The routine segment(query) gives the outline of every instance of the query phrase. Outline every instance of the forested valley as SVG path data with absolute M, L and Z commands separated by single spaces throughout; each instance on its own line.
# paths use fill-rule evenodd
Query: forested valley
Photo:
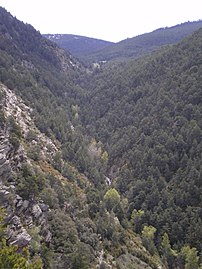
M 56 44 L 45 38 L 30 25 L 20 22 L 4 9 L 0 7 L 0 133 L 0 269 L 64 269 L 68 268 L 127 269 L 159 268 L 166 269 L 195 269 L 202 268 L 202 28 L 173 45 L 165 45 L 156 51 L 142 56 L 135 60 L 119 61 L 110 61 L 105 64 L 87 67 L 69 53 L 60 48 Z

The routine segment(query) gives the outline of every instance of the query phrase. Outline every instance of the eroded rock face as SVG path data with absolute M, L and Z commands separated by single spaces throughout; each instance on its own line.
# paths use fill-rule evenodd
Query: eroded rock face
M 31 237 L 26 230 L 27 229 L 21 228 L 21 231 L 18 233 L 12 232 L 14 233 L 10 232 L 10 238 L 8 240 L 9 243 L 13 245 L 17 245 L 20 248 L 22 248 L 28 245 L 32 238 Z
M 4 178 L 5 179 L 9 178 L 11 170 L 10 162 L 9 160 L 9 156 L 11 149 L 11 147 L 8 140 L 8 135 L 6 129 L 1 128 L 0 131 L 0 184 Z
M 47 214 L 50 208 L 44 204 L 42 212 L 41 205 L 36 202 L 31 202 L 27 200 L 23 200 L 23 198 L 16 194 L 13 188 L 1 184 L 0 189 L 0 207 L 2 207 L 6 210 L 7 214 L 6 221 L 8 224 L 8 232 L 7 230 L 8 238 L 8 243 L 17 245 L 21 248 L 27 246 L 30 242 L 32 238 L 28 231 L 30 229 L 34 226 L 40 227 L 40 234 L 42 235 L 44 242 L 51 242 L 51 235 L 47 221 Z
M 0 127 L 0 207 L 6 211 L 7 215 L 5 220 L 8 225 L 7 236 L 9 244 L 17 245 L 20 249 L 28 245 L 32 239 L 29 230 L 33 227 L 39 227 L 39 232 L 44 242 L 50 242 L 51 236 L 47 220 L 47 214 L 50 208 L 42 201 L 38 202 L 34 200 L 26 200 L 17 194 L 14 174 L 21 169 L 22 163 L 31 163 L 24 148 L 21 144 L 17 150 L 14 149 L 9 140 L 10 131 L 6 120 Z M 25 138 L 27 133 L 31 127 L 36 129 L 30 115 L 31 109 L 24 104 L 22 100 L 15 95 L 16 94 L 0 83 L 0 92 L 4 92 L 5 97 L 3 101 L 2 99 L 0 105 L 3 109 L 6 118 L 12 116 L 20 127 L 22 132 L 23 139 Z M 45 138 L 45 136 L 41 134 L 41 139 L 44 144 L 51 142 Z M 56 149 L 55 145 L 52 142 L 51 146 Z

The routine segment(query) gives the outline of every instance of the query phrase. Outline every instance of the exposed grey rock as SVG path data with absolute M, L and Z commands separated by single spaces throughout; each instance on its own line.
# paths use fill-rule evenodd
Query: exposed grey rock
M 24 199 L 16 194 L 16 190 L 17 180 L 15 183 L 15 176 L 11 177 L 22 168 L 22 163 L 27 162 L 32 168 L 32 164 L 22 143 L 15 152 L 9 141 L 10 130 L 7 125 L 7 122 L 0 130 L 0 207 L 4 208 L 7 214 L 5 221 L 8 225 L 8 243 L 20 246 L 20 248 L 28 245 L 31 239 L 31 237 L 25 229 L 37 226 L 39 227 L 39 233 L 47 243 L 51 241 L 51 234 L 47 223 L 46 214 L 49 210 L 49 207 L 42 201 L 37 203 L 30 199 L 30 201 Z M 14 92 L 10 90 L 0 83 L 0 91 L 4 92 L 6 97 L 3 106 L 4 113 L 6 118 L 12 116 L 21 129 L 22 136 L 26 137 L 27 132 L 32 129 L 36 130 L 37 140 L 41 142 L 44 156 L 50 151 L 54 154 L 56 152 L 57 148 L 54 143 L 37 129 L 30 115 L 32 111 L 29 107 L 26 106 L 20 98 L 16 96 Z M 8 182 L 7 179 L 11 179 Z
M 51 242 L 51 240 L 52 236 L 50 231 L 48 230 L 47 229 L 47 233 L 44 239 L 45 239 L 46 244 L 47 243 Z
M 22 200 L 22 197 L 18 195 L 16 195 L 16 200 Z
M 4 140 L 2 144 L 0 146 L 0 153 L 5 156 L 7 155 L 11 148 L 10 147 L 7 141 L 8 140 Z
M 24 211 L 25 210 L 29 207 L 29 201 L 28 200 L 24 200 L 23 203 L 22 208 L 23 206 Z
M 39 218 L 38 220 L 38 224 L 42 227 L 46 224 L 46 219 L 43 213 Z
M 33 225 L 33 220 L 32 216 L 28 216 L 25 221 L 27 227 L 28 226 L 30 229 Z
M 15 227 L 15 229 L 20 229 L 22 226 L 21 222 L 19 217 L 15 215 L 14 217 L 13 215 L 13 219 L 12 217 L 11 221 Z
M 49 206 L 47 204 L 41 203 L 39 205 L 42 211 L 45 212 L 49 210 Z
M 38 204 L 35 204 L 32 209 L 32 213 L 37 220 L 42 213 L 42 211 Z
M 5 196 L 9 194 L 9 192 L 8 191 L 3 189 L 4 190 L 0 190 L 0 195 Z
M 7 204 L 9 192 L 2 187 L 1 186 L 0 193 L 0 201 L 1 207 L 3 207 L 7 206 L 8 202 Z
M 20 215 L 24 209 L 23 206 L 24 202 L 23 201 L 21 197 L 21 200 L 17 200 L 17 204 L 15 199 L 15 205 L 17 214 Z
M 16 205 L 16 207 L 21 207 L 23 205 L 23 201 L 21 200 L 20 199 Z
M 13 241 L 11 241 L 9 242 L 13 245 L 18 245 L 18 247 L 22 248 L 28 245 L 31 240 L 31 236 L 28 233 L 24 228 L 22 228 L 22 232 L 17 235 L 15 240 Z
M 4 162 L 5 164 L 6 158 L 6 156 L 4 154 L 0 153 L 0 164 L 1 166 Z
M 18 196 L 18 195 L 16 195 L 14 201 L 13 199 L 13 204 L 16 206 L 19 201 Z M 21 196 L 19 196 L 19 197 L 20 197 Z
M 8 186 L 2 185 L 1 189 L 8 190 L 10 188 Z
M 10 182 L 9 188 L 8 186 L 9 190 L 15 190 L 15 188 L 14 183 L 11 184 Z
M 151 267 L 149 265 L 142 261 L 137 257 L 132 255 L 133 254 L 127 253 L 125 254 L 123 254 L 119 256 L 117 260 L 117 264 L 119 267 L 120 268 L 126 269 L 129 268 L 130 265 L 133 264 L 134 268 L 140 269 L 145 268 L 151 269 Z
M 9 161 L 8 160 L 1 165 L 0 166 L 0 176 L 4 176 L 4 177 L 8 176 L 11 171 L 11 169 Z
M 14 215 L 14 214 L 11 210 L 6 217 L 5 221 L 8 222 L 10 222 Z M 7 211 L 8 213 L 8 210 Z

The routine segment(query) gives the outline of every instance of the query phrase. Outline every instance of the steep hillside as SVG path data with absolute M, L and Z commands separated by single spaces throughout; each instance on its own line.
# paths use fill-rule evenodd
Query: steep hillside
M 141 216 L 137 216 L 133 223 L 135 232 L 140 232 L 145 224 L 154 226 L 156 230 L 155 240 L 157 247 L 161 249 L 161 237 L 165 232 L 170 238 L 171 247 L 178 251 L 185 245 L 195 248 L 201 253 L 202 247 L 202 217 L 201 213 L 202 173 L 202 123 L 201 119 L 202 111 L 202 30 L 200 29 L 192 35 L 173 47 L 162 50 L 157 53 L 130 63 L 117 65 L 110 69 L 106 68 L 100 71 L 96 76 L 92 76 L 91 84 L 88 82 L 89 97 L 83 110 L 83 123 L 91 134 L 104 143 L 109 154 L 109 170 L 108 174 L 113 184 L 122 195 L 128 199 L 129 205 L 127 215 L 129 219 L 140 210 L 145 212 Z M 170 248 L 170 254 L 162 252 L 170 268 L 176 268 L 177 258 Z
M 176 45 L 165 47 L 155 53 L 134 61 L 118 63 L 95 70 L 88 70 L 71 55 L 40 35 L 34 28 L 19 21 L 4 10 L 0 8 L 0 155 L 0 269 L 10 268 L 35 269 L 81 269 L 93 268 L 102 269 L 143 269 L 148 268 L 157 269 L 196 269 L 201 267 L 202 217 L 201 185 L 202 179 L 202 94 L 201 84 L 202 72 L 202 29 L 197 31 Z
M 201 27 L 202 27 L 202 21 L 195 22 L 188 22 L 178 25 L 171 27 L 158 29 L 150 33 L 146 33 L 132 38 L 129 38 L 113 45 L 107 47 L 95 53 L 90 54 L 86 57 L 84 59 L 89 62 L 110 61 L 119 61 L 133 59 L 138 58 L 144 55 L 156 50 L 165 45 L 174 44 L 178 42 L 185 37 L 189 35 Z
M 89 74 L 84 67 L 69 54 L 67 54 L 55 44 L 45 39 L 29 25 L 24 24 L 13 17 L 5 10 L 0 7 L 0 80 L 0 207 L 5 211 L 0 210 L 0 268 L 40 269 L 89 268 L 141 268 L 165 268 L 158 252 L 152 253 L 143 246 L 142 239 L 152 241 L 149 234 L 144 232 L 142 238 L 133 231 L 131 223 L 126 217 L 128 205 L 127 199 L 121 196 L 116 189 L 111 187 L 106 175 L 108 158 L 108 154 L 105 147 L 102 143 L 83 133 L 80 118 L 83 113 L 80 108 L 86 100 L 87 91 L 81 87 L 89 78 Z
M 78 216 L 87 209 L 86 193 L 85 195 L 83 188 L 91 185 L 88 179 L 61 157 L 61 148 L 57 141 L 53 141 L 40 132 L 33 122 L 31 115 L 32 109 L 24 104 L 23 100 L 14 94 L 15 93 L 2 84 L 0 84 L 1 104 L 1 116 L 0 173 L 1 177 L 0 186 L 0 206 L 5 210 L 7 230 L 7 234 L 6 239 L 8 246 L 16 245 L 20 254 L 24 247 L 28 247 L 34 264 L 36 260 L 42 259 L 44 268 L 64 268 L 65 264 L 71 266 L 76 258 L 76 250 L 80 247 L 89 250 L 93 247 L 84 243 L 80 243 L 80 236 L 83 236 L 83 231 L 77 230 L 80 220 L 86 221 L 89 225 L 93 225 L 87 215 Z M 14 268 L 15 263 L 11 266 L 11 257 L 4 252 L 4 248 L 0 249 L 0 268 Z M 96 244 L 99 240 L 99 236 L 91 230 L 88 235 L 90 238 L 91 232 Z M 91 252 L 91 260 L 96 263 L 97 252 Z M 62 256 L 61 253 L 71 256 L 68 259 Z M 58 267 L 58 259 L 64 259 L 60 261 L 60 267 Z M 84 253 L 85 257 L 88 257 L 88 253 Z M 19 267 L 17 268 L 29 268 L 31 267 Z M 43 268 L 41 266 L 32 268 Z M 85 230 L 85 223 L 82 228 Z M 82 188 L 78 187 L 82 183 Z
M 69 52 L 76 57 L 80 58 L 85 57 L 99 50 L 103 49 L 108 46 L 114 44 L 113 42 L 106 41 L 98 39 L 81 36 L 68 34 L 45 34 L 43 36 L 52 41 L 58 44 L 58 46 L 64 49 Z

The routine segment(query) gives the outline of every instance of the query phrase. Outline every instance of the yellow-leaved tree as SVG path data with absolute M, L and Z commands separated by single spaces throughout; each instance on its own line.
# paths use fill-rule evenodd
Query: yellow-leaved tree
M 107 210 L 113 210 L 113 209 L 120 201 L 120 195 L 116 189 L 114 188 L 109 189 L 107 192 L 106 192 L 104 196 L 104 200 Z

